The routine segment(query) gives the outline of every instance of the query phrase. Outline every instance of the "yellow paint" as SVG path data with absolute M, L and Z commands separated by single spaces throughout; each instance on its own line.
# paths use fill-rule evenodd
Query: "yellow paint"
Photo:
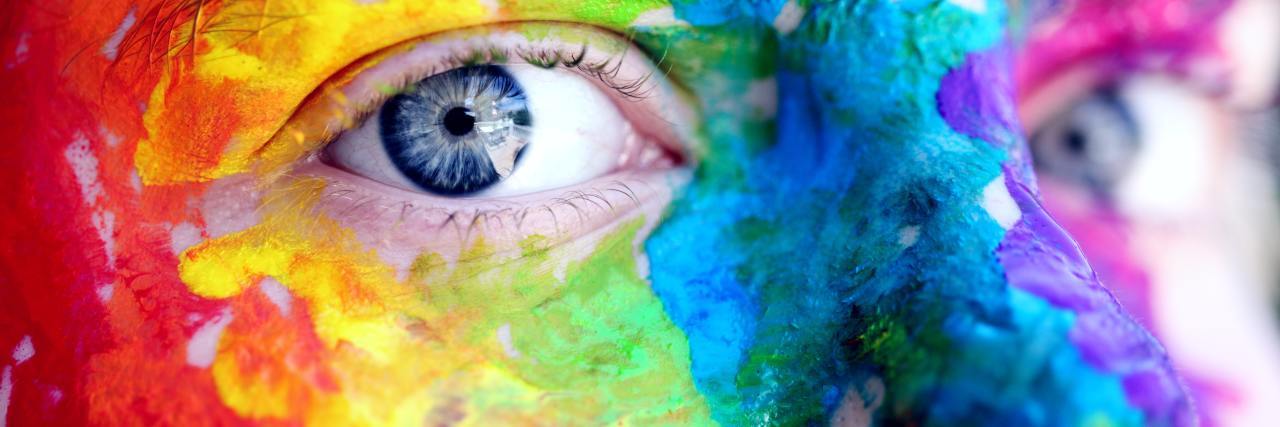
M 437 254 L 425 253 L 415 262 L 409 280 L 398 281 L 393 269 L 359 241 L 355 233 L 323 213 L 324 180 L 306 177 L 269 191 L 261 224 L 195 245 L 180 255 L 180 276 L 192 292 L 206 298 L 236 298 L 268 275 L 282 283 L 305 309 L 310 331 L 250 329 L 248 337 L 239 335 L 234 320 L 220 343 L 211 372 L 221 401 L 239 414 L 252 419 L 300 419 L 311 425 L 358 425 L 415 424 L 452 419 L 470 425 L 568 423 L 596 421 L 706 423 L 710 412 L 690 377 L 687 341 L 635 271 L 632 244 L 640 220 L 623 227 L 589 259 L 569 267 L 569 283 L 558 283 L 548 268 L 569 255 L 547 247 L 545 239 L 534 235 L 524 240 L 522 254 L 499 255 L 482 240 L 466 249 L 456 267 L 445 265 Z M 496 329 L 508 323 L 523 356 L 509 357 L 496 335 Z M 319 349 L 291 348 L 302 332 L 314 333 L 321 343 Z M 319 367 L 297 364 L 298 356 L 310 356 Z M 316 378 L 331 376 L 331 386 Z
M 507 1 L 495 12 L 482 1 L 433 0 L 385 0 L 373 2 L 317 0 L 229 1 L 222 8 L 206 10 L 203 19 L 205 29 L 197 39 L 197 54 L 192 67 L 166 67 L 160 82 L 154 89 L 143 120 L 151 136 L 140 141 L 134 161 L 145 184 L 201 182 L 253 170 L 254 163 L 265 163 L 268 167 L 258 171 L 270 174 L 308 153 L 325 133 L 314 129 L 332 130 L 328 122 L 292 123 L 293 116 L 307 98 L 336 77 L 350 77 L 345 68 L 361 58 L 397 44 L 449 30 L 491 23 L 530 20 L 580 22 L 622 31 L 642 11 L 668 6 L 664 1 L 581 0 L 561 3 L 542 0 Z M 306 132 L 306 142 L 262 149 L 282 132 Z M 190 25 L 179 25 L 175 40 L 189 37 Z
M 247 171 L 257 150 L 281 128 L 304 98 L 330 77 L 360 57 L 404 40 L 493 20 L 489 10 L 478 2 L 402 0 L 388 0 L 366 4 L 354 1 L 294 0 L 263 2 L 230 2 L 222 9 L 211 11 L 206 19 L 206 31 L 198 39 L 199 52 L 192 70 L 172 66 L 163 71 L 162 83 L 155 87 L 144 120 L 152 137 L 140 141 L 135 160 L 144 183 L 151 184 L 204 181 Z M 192 117 L 212 114 L 227 118 L 227 122 L 192 127 Z M 184 129 L 188 139 L 169 137 L 185 134 L 169 130 Z M 260 16 L 295 16 L 285 19 Z M 194 159 L 190 151 L 200 151 Z

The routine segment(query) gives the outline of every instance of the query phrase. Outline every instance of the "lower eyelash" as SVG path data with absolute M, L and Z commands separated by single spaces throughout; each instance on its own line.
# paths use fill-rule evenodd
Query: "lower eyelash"
M 386 196 L 357 195 L 359 190 L 347 189 L 329 192 L 323 195 L 318 206 L 323 206 L 325 211 L 345 222 L 390 224 L 391 227 L 402 227 L 408 224 L 422 223 L 423 232 L 438 233 L 451 226 L 453 232 L 460 242 L 470 242 L 477 231 L 513 232 L 517 235 L 524 235 L 525 225 L 537 215 L 549 215 L 557 235 L 572 230 L 574 220 L 578 226 L 588 225 L 595 214 L 610 216 L 628 204 L 634 207 L 642 206 L 641 199 L 632 187 L 643 183 L 638 180 L 622 177 L 592 188 L 568 190 L 545 202 L 521 207 L 513 202 L 510 206 L 497 206 L 463 209 L 419 205 L 406 201 L 389 201 Z M 571 213 L 572 217 L 562 218 L 565 213 Z

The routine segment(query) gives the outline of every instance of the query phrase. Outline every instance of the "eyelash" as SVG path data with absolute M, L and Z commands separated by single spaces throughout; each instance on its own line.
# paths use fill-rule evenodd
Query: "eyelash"
M 328 133 L 323 139 L 326 145 L 348 128 L 362 123 L 375 113 L 390 98 L 409 89 L 424 78 L 456 68 L 506 62 L 506 58 L 517 57 L 532 65 L 545 69 L 560 67 L 578 72 L 598 81 L 625 99 L 632 101 L 647 99 L 654 88 L 652 82 L 653 70 L 631 81 L 624 81 L 618 77 L 625 51 L 598 62 L 586 62 L 589 45 L 583 44 L 577 52 L 570 53 L 563 49 L 520 47 L 506 48 L 494 47 L 471 49 L 448 56 L 439 64 L 423 72 L 407 73 L 394 83 L 379 90 L 377 95 L 357 108 L 358 113 L 342 129 Z
M 546 69 L 561 67 L 577 71 L 595 79 L 627 99 L 640 100 L 647 98 L 653 88 L 649 83 L 654 71 L 652 71 L 632 81 L 622 81 L 618 77 L 622 64 L 623 52 L 599 62 L 589 62 L 585 61 L 589 47 L 584 43 L 577 53 L 568 53 L 564 50 L 551 48 L 539 49 L 521 48 L 490 50 L 487 57 L 481 57 L 462 55 L 452 59 L 460 65 L 477 65 L 489 63 L 496 59 L 518 57 L 531 65 Z
M 350 194 L 360 194 L 357 190 L 345 189 L 326 193 L 323 198 L 329 200 L 323 204 L 342 211 L 342 216 L 360 221 L 378 222 L 385 215 L 391 214 L 397 216 L 393 224 L 402 224 L 419 215 L 439 214 L 441 219 L 434 221 L 434 229 L 438 231 L 453 223 L 455 235 L 463 241 L 468 241 L 477 227 L 497 227 L 504 228 L 512 224 L 519 233 L 527 218 L 543 211 L 550 215 L 557 231 L 561 230 L 561 219 L 557 216 L 556 207 L 567 206 L 574 211 L 579 222 L 586 223 L 591 214 L 583 211 L 592 208 L 611 213 L 616 212 L 616 203 L 623 202 L 639 207 L 643 202 L 632 186 L 643 182 L 625 177 L 619 177 L 594 188 L 570 190 L 544 203 L 525 206 L 514 204 L 507 206 L 477 207 L 468 209 L 462 209 L 425 205 L 416 205 L 412 202 L 401 200 L 389 200 L 381 196 L 369 195 L 353 199 Z M 610 201 L 610 195 L 616 193 L 626 198 Z
M 363 221 L 374 221 L 393 214 L 393 223 L 400 224 L 416 217 L 439 216 L 429 221 L 438 231 L 453 223 L 456 235 L 465 239 L 478 227 L 515 227 L 518 232 L 524 220 L 545 211 L 550 215 L 558 230 L 575 220 L 586 224 L 594 215 L 588 211 L 594 209 L 604 212 L 615 212 L 620 203 L 641 206 L 642 200 L 632 187 L 645 182 L 626 176 L 620 176 L 611 181 L 599 183 L 598 187 L 568 191 L 541 203 L 505 206 L 479 206 L 461 209 L 422 204 L 374 195 L 351 197 L 360 191 L 344 189 L 324 193 L 325 205 L 337 207 L 347 217 Z M 626 50 L 597 61 L 587 61 L 589 45 L 583 44 L 577 49 L 522 46 L 511 47 L 483 46 L 460 48 L 458 52 L 444 57 L 431 67 L 404 73 L 393 82 L 376 90 L 375 94 L 359 104 L 339 129 L 331 129 L 322 136 L 320 147 L 324 147 L 354 127 L 363 123 L 376 113 L 387 100 L 411 88 L 424 78 L 456 68 L 475 65 L 507 63 L 509 58 L 517 58 L 531 65 L 545 69 L 562 67 L 596 80 L 627 101 L 640 101 L 650 97 L 657 84 L 652 78 L 657 71 L 656 66 L 634 80 L 619 78 Z M 556 209 L 565 207 L 572 218 L 562 219 Z M 322 148 L 314 155 L 324 155 Z

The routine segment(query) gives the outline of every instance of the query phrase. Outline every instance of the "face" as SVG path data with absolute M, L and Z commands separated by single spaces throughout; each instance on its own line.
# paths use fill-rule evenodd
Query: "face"
M 1277 218 L 1273 155 L 1280 116 L 1273 107 L 1280 68 L 1280 2 L 1252 0 L 1195 4 L 1165 1 L 1109 2 L 1075 2 L 1041 10 L 1046 17 L 1031 28 L 1017 64 L 1020 115 L 1031 135 L 1029 141 L 1047 208 L 1078 241 L 1101 279 L 1133 317 L 1160 338 L 1191 390 L 1203 423 L 1230 425 L 1264 425 L 1280 416 L 1272 402 L 1280 401 L 1280 344 L 1274 318 Z M 1150 29 L 1144 34 L 1127 30 L 1138 27 Z
M 867 1 L 856 4 L 623 1 L 119 1 L 17 6 L 3 25 L 0 89 L 14 99 L 3 110 L 3 180 L 15 191 L 0 220 L 4 241 L 0 343 L 14 349 L 3 365 L 0 414 L 21 423 L 306 424 L 867 424 L 877 422 L 1001 424 L 1190 424 L 1196 415 L 1161 346 L 1104 289 L 1071 239 L 1043 210 L 1016 106 L 1010 22 L 1022 22 L 1024 10 L 993 1 Z

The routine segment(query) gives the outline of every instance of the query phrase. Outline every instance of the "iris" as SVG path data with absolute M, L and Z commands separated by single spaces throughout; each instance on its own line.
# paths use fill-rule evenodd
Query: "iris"
M 477 65 L 457 68 L 427 77 L 387 101 L 379 113 L 380 136 L 390 159 L 405 176 L 424 190 L 443 195 L 463 195 L 481 191 L 511 174 L 520 152 L 529 142 L 532 122 L 525 93 L 514 77 L 498 65 Z
M 1036 131 L 1032 136 L 1030 145 L 1037 168 L 1045 172 L 1086 186 L 1100 195 L 1107 195 L 1129 170 L 1141 147 L 1141 129 L 1127 100 L 1113 87 L 1103 87 L 1083 99 Z

